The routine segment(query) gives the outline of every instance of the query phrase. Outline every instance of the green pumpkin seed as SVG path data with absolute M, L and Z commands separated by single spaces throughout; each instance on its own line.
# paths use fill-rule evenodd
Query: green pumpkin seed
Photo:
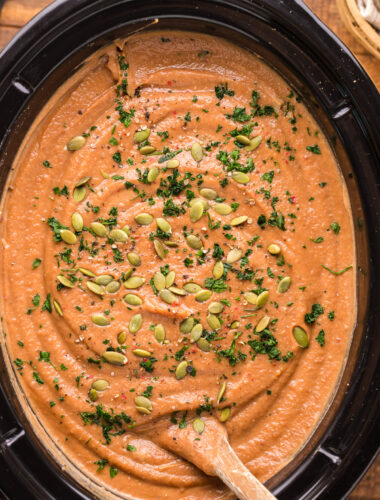
M 213 314 L 218 314 L 222 312 L 224 308 L 224 305 L 220 302 L 212 302 L 208 307 L 208 311 Z
M 128 240 L 128 236 L 123 230 L 119 229 L 112 229 L 109 234 L 109 237 L 116 242 L 125 242 Z
M 241 250 L 237 248 L 233 248 L 227 255 L 227 263 L 230 264 L 234 263 L 240 260 L 243 254 Z
M 166 219 L 162 218 L 157 218 L 156 221 L 157 227 L 165 233 L 171 233 L 171 231 L 172 229 L 170 224 Z
M 141 130 L 135 132 L 134 137 L 134 142 L 137 143 L 141 143 L 148 139 L 149 135 L 150 137 L 151 130 L 148 128 Z
M 104 225 L 99 222 L 94 222 L 90 224 L 93 231 L 96 235 L 100 237 L 104 237 L 107 236 L 107 229 Z
M 105 361 L 111 364 L 121 366 L 125 365 L 127 363 L 127 359 L 123 354 L 116 351 L 105 351 L 103 354 L 103 359 L 104 357 Z
M 133 276 L 129 278 L 123 283 L 126 288 L 129 289 L 136 289 L 140 287 L 144 284 L 145 280 L 144 278 L 137 276 Z
M 221 410 L 219 418 L 220 422 L 226 422 L 230 416 L 231 412 L 230 408 L 228 407 L 225 408 Z
M 92 388 L 99 392 L 102 392 L 106 390 L 109 386 L 109 385 L 108 381 L 102 379 L 98 379 L 92 383 Z
M 262 141 L 262 137 L 260 135 L 250 140 L 250 142 L 244 149 L 247 151 L 254 151 L 260 145 Z
M 124 226 L 120 229 L 127 234 L 128 237 L 130 234 L 130 227 L 127 225 Z
M 89 399 L 93 402 L 95 402 L 98 398 L 98 394 L 96 390 L 92 388 L 91 390 L 90 388 L 88 395 L 89 393 Z
M 159 271 L 158 271 L 154 274 L 153 278 L 153 282 L 155 287 L 159 292 L 165 288 L 166 286 L 166 280 L 164 275 Z
M 268 247 L 269 254 L 276 255 L 280 254 L 281 250 L 280 246 L 276 244 L 270 244 Z
M 170 286 L 168 289 L 173 293 L 176 295 L 183 296 L 187 295 L 186 291 L 184 289 L 180 289 L 180 288 L 174 286 Z
M 245 294 L 244 292 L 244 297 L 250 304 L 255 305 L 257 304 L 257 300 L 258 296 L 255 293 L 251 292 L 246 292 Z
M 218 195 L 216 191 L 214 189 L 208 188 L 202 188 L 200 191 L 200 195 L 208 200 L 212 200 L 216 199 Z
M 115 293 L 119 290 L 121 285 L 119 281 L 113 280 L 106 286 L 106 292 L 111 294 Z
M 213 275 L 215 279 L 218 279 L 222 277 L 224 273 L 224 266 L 222 262 L 221 261 L 217 261 L 213 268 Z
M 161 324 L 159 324 L 155 326 L 154 331 L 154 336 L 157 342 L 161 343 L 162 344 L 164 342 L 165 338 L 166 335 L 164 326 Z
M 236 182 L 240 184 L 245 184 L 249 183 L 250 179 L 250 177 L 246 174 L 243 172 L 233 172 L 232 175 L 232 179 Z
M 242 135 L 237 135 L 235 138 L 236 141 L 245 146 L 250 145 L 251 141 L 250 141 L 249 137 Z
M 66 277 L 62 275 L 58 275 L 57 278 L 60 283 L 64 286 L 70 288 L 74 288 L 75 284 L 67 278 Z
M 200 435 L 202 434 L 205 428 L 205 424 L 203 420 L 199 418 L 196 418 L 193 422 L 193 428 L 196 433 Z
M 146 213 L 142 213 L 135 216 L 135 222 L 141 225 L 149 225 L 151 224 L 153 220 L 153 216 L 150 214 Z
M 101 175 L 102 173 L 103 178 L 107 179 L 110 178 L 110 175 L 105 172 L 104 170 L 100 169 Z
M 156 238 L 153 242 L 153 245 L 156 253 L 160 259 L 165 259 L 166 255 L 168 251 L 163 245 L 161 241 L 157 239 Z
M 181 322 L 180 326 L 179 330 L 180 328 L 181 333 L 187 334 L 188 333 L 191 331 L 194 325 L 194 319 L 193 317 L 189 317 L 187 318 Z
M 192 328 L 190 335 L 190 342 L 193 343 L 197 342 L 200 339 L 203 332 L 203 328 L 201 324 L 199 323 Z
M 204 302 L 210 299 L 212 295 L 212 291 L 204 289 L 196 293 L 195 298 L 196 301 L 199 302 Z
M 287 291 L 289 289 L 291 282 L 291 278 L 289 277 L 285 277 L 281 279 L 278 285 L 277 290 L 279 293 L 283 293 Z
M 196 202 L 190 209 L 190 218 L 192 222 L 196 222 L 203 216 L 204 208 L 203 204 L 200 202 Z
M 266 329 L 269 324 L 270 321 L 270 317 L 269 316 L 266 316 L 262 317 L 256 326 L 255 330 L 257 334 L 258 333 L 259 333 Z
M 83 201 L 86 196 L 87 192 L 87 190 L 85 186 L 80 186 L 82 187 L 78 187 L 74 188 L 73 193 L 73 198 L 75 202 L 79 203 Z
M 204 338 L 200 338 L 197 343 L 198 347 L 204 352 L 210 352 L 211 348 L 211 344 Z
M 131 318 L 129 324 L 129 330 L 131 333 L 135 333 L 141 328 L 143 320 L 142 319 L 142 315 L 138 313 Z
M 176 379 L 179 380 L 183 379 L 186 376 L 187 372 L 187 368 L 188 364 L 187 361 L 181 361 L 176 368 L 175 373 Z
M 125 343 L 127 338 L 127 334 L 124 330 L 117 335 L 117 340 L 120 345 L 126 344 Z
M 134 294 L 128 294 L 124 297 L 124 301 L 128 304 L 133 306 L 137 306 L 142 304 L 142 299 L 138 296 Z
M 214 330 L 219 330 L 221 327 L 221 323 L 217 316 L 213 314 L 209 314 L 207 317 L 207 322 L 211 329 Z
M 227 386 L 226 381 L 223 381 L 223 382 L 218 392 L 217 399 L 216 401 L 218 405 L 219 405 L 223 397 Z
M 81 232 L 83 228 L 84 222 L 82 216 L 78 212 L 74 212 L 71 219 L 72 221 L 72 225 L 75 231 L 77 232 Z
M 100 275 L 96 277 L 95 282 L 96 284 L 104 286 L 108 285 L 112 280 L 113 282 L 113 276 L 109 275 Z
M 269 293 L 268 291 L 264 291 L 257 296 L 256 304 L 257 308 L 261 308 L 262 307 L 266 304 L 269 297 Z
M 299 326 L 294 326 L 293 329 L 293 335 L 298 345 L 303 348 L 307 348 L 309 344 L 307 332 L 301 327 Z
M 61 307 L 59 303 L 57 302 L 59 301 L 53 300 L 53 304 L 55 309 L 58 314 L 58 315 L 62 317 L 63 316 L 63 312 Z
M 82 268 L 80 267 L 78 268 L 80 272 L 86 276 L 91 277 L 96 277 L 96 275 L 91 271 L 85 268 Z
M 127 254 L 127 258 L 131 265 L 136 266 L 134 267 L 140 266 L 141 262 L 140 256 L 136 253 L 134 252 L 130 252 Z
M 232 328 L 230 329 L 235 329 L 239 327 L 240 326 L 240 322 L 236 320 L 237 321 L 232 322 L 230 326 Z
M 165 278 L 165 287 L 168 288 L 172 286 L 175 280 L 176 273 L 173 271 L 169 271 Z
M 200 285 L 190 282 L 192 283 L 186 283 L 183 287 L 186 292 L 193 294 L 197 293 L 198 291 L 202 290 L 202 287 Z
M 81 187 L 87 184 L 91 179 L 91 177 L 89 176 L 84 176 L 86 177 L 82 177 L 75 185 L 76 188 Z
M 226 203 L 216 203 L 212 208 L 214 211 L 220 215 L 227 215 L 231 213 L 232 211 L 232 207 Z
M 178 242 L 166 240 L 164 242 L 167 247 L 171 248 L 178 247 Z
M 149 183 L 153 183 L 157 178 L 158 176 L 160 171 L 158 167 L 156 165 L 149 170 L 147 177 L 147 179 Z
M 137 406 L 135 406 L 136 411 L 137 411 L 142 414 L 150 414 L 151 412 L 151 411 L 143 407 Z
M 180 164 L 180 163 L 178 159 L 170 159 L 172 160 L 168 160 L 166 164 L 166 168 L 171 169 L 177 168 Z
M 197 143 L 193 143 L 191 147 L 191 154 L 193 158 L 196 162 L 200 162 L 202 160 L 203 156 L 203 150 L 201 144 Z
M 166 289 L 164 289 L 159 292 L 160 299 L 161 298 L 165 303 L 170 304 L 171 304 L 177 300 L 174 294 L 168 290 Z
M 146 146 L 144 146 L 139 149 L 140 154 L 145 155 L 149 155 L 156 151 L 156 148 L 154 146 L 148 145 Z
M 209 207 L 208 201 L 204 199 L 200 198 L 192 198 L 189 203 L 190 207 L 191 207 L 195 206 L 193 205 L 199 202 L 202 203 L 205 212 Z
M 76 136 L 72 138 L 66 143 L 66 149 L 69 151 L 76 151 L 80 149 L 84 146 L 86 142 L 86 138 L 82 136 Z
M 61 229 L 60 232 L 61 239 L 66 243 L 72 245 L 76 243 L 77 242 L 77 238 L 75 234 L 71 231 L 66 229 Z
M 134 270 L 135 269 L 131 268 L 127 270 L 124 274 L 124 280 L 126 280 L 133 274 Z
M 189 235 L 186 237 L 186 241 L 190 248 L 194 249 L 195 250 L 200 250 L 203 246 L 201 239 L 194 235 Z
M 110 324 L 110 320 L 104 316 L 100 314 L 93 314 L 92 317 L 92 322 L 98 326 L 107 326 Z
M 138 357 L 148 358 L 152 356 L 152 352 L 151 354 L 149 351 L 142 349 L 136 349 L 132 351 L 134 355 L 136 355 Z
M 98 295 L 104 295 L 105 291 L 104 291 L 103 287 L 94 282 L 90 281 L 87 281 L 86 284 L 88 289 L 94 293 Z
M 135 397 L 134 401 L 136 405 L 136 406 L 146 408 L 146 409 L 151 411 L 152 409 L 152 404 L 150 400 L 147 397 L 143 396 L 140 395 Z
M 240 216 L 235 218 L 231 220 L 230 224 L 233 226 L 241 225 L 241 224 L 245 223 L 248 219 L 248 217 L 244 215 L 245 216 Z

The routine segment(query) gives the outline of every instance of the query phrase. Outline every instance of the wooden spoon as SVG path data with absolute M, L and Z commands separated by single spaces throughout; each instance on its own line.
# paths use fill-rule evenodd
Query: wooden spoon
M 229 444 L 225 427 L 213 418 L 203 419 L 206 429 L 199 435 L 194 429 L 190 422 L 185 429 L 180 429 L 176 426 L 172 426 L 168 429 L 163 431 L 155 440 L 163 447 L 188 460 L 208 475 L 217 476 L 235 493 L 240 500 L 276 500 L 269 490 L 246 468 Z

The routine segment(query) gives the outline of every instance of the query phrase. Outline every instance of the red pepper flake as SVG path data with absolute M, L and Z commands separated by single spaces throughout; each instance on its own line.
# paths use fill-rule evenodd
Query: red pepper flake
M 176 109 L 175 111 L 174 109 L 173 114 L 176 115 L 177 113 Z
M 167 83 L 169 86 L 172 85 L 172 81 L 168 81 Z
M 296 197 L 294 196 L 293 197 L 292 195 L 291 200 L 294 204 L 296 200 Z

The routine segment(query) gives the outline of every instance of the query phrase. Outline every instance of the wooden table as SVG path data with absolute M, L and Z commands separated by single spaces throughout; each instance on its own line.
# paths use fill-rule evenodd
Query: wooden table
M 306 0 L 307 4 L 320 18 L 351 50 L 366 70 L 380 91 L 380 61 L 366 51 L 352 36 L 347 30 L 340 19 L 335 0 Z M 0 15 L 0 48 L 6 44 L 28 20 L 36 14 L 44 7 L 51 3 L 53 0 L 6 0 L 2 11 Z M 352 500 L 380 500 L 380 455 L 368 472 L 348 499 Z

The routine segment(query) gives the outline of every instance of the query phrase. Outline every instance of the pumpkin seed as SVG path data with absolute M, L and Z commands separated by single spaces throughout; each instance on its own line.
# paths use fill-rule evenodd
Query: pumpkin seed
M 151 411 L 143 407 L 137 406 L 135 406 L 136 411 L 137 411 L 142 414 L 150 414 L 151 412 Z
M 175 373 L 176 379 L 178 380 L 182 379 L 186 376 L 187 372 L 187 368 L 188 364 L 187 361 L 181 361 L 176 368 Z
M 133 274 L 134 270 L 135 269 L 131 268 L 127 270 L 124 274 L 124 280 L 126 280 Z
M 128 304 L 133 306 L 137 306 L 142 304 L 142 299 L 138 296 L 134 294 L 128 294 L 124 297 L 124 301 Z
M 125 343 L 127 338 L 127 334 L 124 330 L 117 335 L 117 340 L 120 345 L 126 344 Z
M 259 308 L 263 307 L 266 303 L 269 297 L 269 293 L 268 291 L 264 291 L 257 296 L 256 304 L 257 308 Z
M 204 352 L 210 352 L 211 348 L 211 344 L 204 338 L 201 337 L 198 341 L 197 344 L 200 349 Z
M 152 356 L 152 354 L 150 352 L 143 349 L 136 349 L 132 351 L 134 355 L 135 354 L 138 357 L 148 358 Z
M 156 238 L 153 242 L 153 244 L 155 251 L 159 258 L 164 259 L 165 259 L 166 255 L 168 251 L 163 245 L 161 241 L 157 239 Z
M 248 217 L 244 215 L 245 216 L 240 216 L 235 218 L 231 220 L 230 224 L 233 226 L 241 225 L 241 224 L 245 223 L 248 219 Z
M 86 138 L 82 136 L 76 136 L 72 138 L 66 143 L 66 149 L 69 151 L 76 151 L 80 149 L 84 146 L 86 142 Z
M 221 327 L 221 323 L 217 316 L 213 314 L 209 314 L 206 319 L 208 324 L 212 330 L 219 330 Z
M 235 321 L 231 323 L 230 327 L 233 329 L 235 329 L 239 327 L 240 326 L 240 322 L 236 320 Z
M 208 201 L 204 199 L 200 198 L 193 198 L 189 203 L 190 207 L 191 207 L 195 206 L 193 205 L 199 202 L 202 203 L 205 212 L 209 207 Z
M 217 192 L 213 189 L 209 188 L 202 188 L 200 191 L 200 195 L 208 200 L 214 200 L 218 196 Z
M 175 280 L 176 273 L 173 271 L 169 271 L 165 278 L 165 287 L 168 288 L 172 286 Z
M 105 172 L 104 170 L 100 169 L 101 175 L 102 173 L 103 178 L 107 179 L 110 178 L 110 175 Z
M 243 172 L 236 172 L 236 171 L 232 173 L 232 179 L 236 182 L 240 184 L 245 184 L 249 183 L 250 179 L 250 177 L 246 174 Z
M 91 180 L 91 176 L 84 176 L 86 177 L 82 177 L 75 185 L 76 188 L 81 187 L 85 185 Z
M 186 291 L 180 288 L 174 286 L 170 286 L 168 289 L 173 293 L 176 295 L 183 296 L 187 295 Z
M 232 211 L 232 207 L 226 203 L 217 203 L 211 208 L 220 215 L 227 215 L 231 213 Z
M 135 216 L 135 220 L 138 224 L 143 225 L 149 225 L 151 224 L 153 220 L 153 216 L 150 214 L 146 213 L 142 213 Z
M 241 250 L 237 248 L 233 248 L 227 255 L 227 263 L 230 264 L 234 263 L 240 260 L 242 256 L 243 255 Z
M 63 312 L 61 307 L 59 303 L 57 302 L 59 301 L 53 300 L 53 304 L 55 309 L 58 314 L 58 315 L 62 317 L 63 316 Z
M 256 333 L 259 333 L 266 329 L 269 323 L 270 319 L 270 317 L 268 316 L 263 316 L 257 324 L 255 329 Z
M 208 311 L 212 314 L 218 314 L 222 312 L 224 308 L 224 305 L 220 302 L 212 302 L 208 307 Z
M 268 247 L 269 254 L 276 255 L 280 254 L 281 250 L 280 246 L 276 244 L 270 244 Z
M 115 365 L 122 366 L 126 364 L 127 363 L 127 359 L 123 354 L 116 351 L 105 351 L 103 354 L 103 358 L 109 363 Z
M 159 169 L 156 165 L 149 170 L 147 177 L 147 179 L 149 183 L 153 183 L 157 178 L 159 174 Z
M 104 316 L 96 313 L 92 315 L 92 322 L 98 326 L 107 326 L 110 324 L 110 320 Z
M 171 231 L 172 229 L 170 224 L 166 219 L 162 218 L 157 218 L 156 221 L 157 227 L 165 233 L 171 233 Z
M 204 289 L 196 293 L 195 298 L 196 301 L 199 302 L 204 302 L 208 300 L 209 300 L 212 295 L 212 291 Z
M 99 392 L 102 392 L 106 390 L 109 386 L 109 385 L 108 381 L 102 379 L 98 379 L 92 383 L 92 388 Z
M 203 204 L 200 202 L 196 202 L 190 209 L 190 218 L 192 222 L 196 222 L 203 216 L 204 208 Z
M 128 237 L 130 234 L 130 227 L 127 225 L 124 226 L 120 229 L 127 234 Z
M 131 265 L 136 266 L 140 266 L 141 262 L 140 256 L 136 253 L 134 252 L 130 252 L 127 254 L 127 258 Z
M 250 145 L 251 141 L 250 141 L 249 137 L 242 135 L 237 135 L 235 138 L 236 141 L 245 146 Z
M 80 186 L 82 187 L 78 187 L 74 188 L 73 193 L 73 198 L 75 202 L 79 203 L 83 201 L 86 195 L 87 191 L 86 187 L 84 186 Z
M 193 343 L 197 342 L 200 339 L 203 332 L 203 328 L 201 324 L 199 323 L 192 328 L 190 335 L 190 342 Z
M 200 162 L 202 160 L 203 156 L 203 150 L 201 144 L 197 143 L 193 143 L 191 147 L 191 154 L 193 158 L 196 162 Z
M 106 286 L 106 292 L 111 294 L 115 293 L 119 290 L 121 285 L 119 281 L 113 280 Z
M 309 344 L 307 332 L 301 327 L 299 326 L 294 326 L 293 329 L 293 335 L 298 345 L 303 348 L 307 348 Z
M 161 324 L 157 324 L 154 329 L 154 336 L 157 341 L 158 342 L 162 344 L 164 342 L 165 338 L 166 335 L 164 326 Z
M 190 282 L 192 283 L 186 283 L 183 287 L 186 292 L 193 294 L 197 293 L 198 291 L 202 290 L 202 287 L 200 285 Z
M 64 276 L 62 275 L 58 275 L 57 278 L 60 283 L 64 286 L 70 288 L 74 288 L 74 283 Z
M 255 293 L 251 292 L 246 292 L 245 294 L 244 292 L 244 297 L 250 304 L 255 305 L 257 304 L 257 300 L 258 296 Z
M 169 169 L 173 169 L 178 167 L 180 163 L 178 159 L 172 159 L 167 161 L 166 166 Z
M 140 154 L 145 155 L 149 155 L 156 151 L 156 149 L 155 147 L 150 145 L 148 145 L 141 147 L 139 150 Z
M 134 137 L 135 144 L 136 143 L 141 143 L 148 139 L 149 135 L 150 137 L 151 130 L 148 128 L 141 130 L 135 132 Z
M 96 390 L 92 388 L 91 390 L 90 388 L 88 395 L 89 393 L 89 399 L 93 402 L 95 402 L 98 398 L 98 394 Z
M 77 238 L 75 234 L 71 231 L 67 229 L 61 229 L 60 232 L 61 239 L 66 243 L 72 245 L 76 243 L 77 242 Z
M 152 404 L 150 400 L 146 397 L 141 395 L 135 397 L 134 401 L 136 405 L 136 406 L 145 408 L 150 411 L 152 410 Z
M 164 289 L 159 292 L 160 299 L 161 298 L 165 303 L 170 304 L 171 304 L 177 300 L 174 294 L 170 291 L 166 289 Z
M 262 137 L 259 135 L 250 140 L 250 142 L 244 149 L 247 151 L 254 151 L 260 145 L 262 141 Z
M 137 276 L 133 276 L 129 278 L 123 283 L 126 288 L 129 289 L 135 289 L 140 287 L 144 284 L 145 280 L 144 278 Z
M 142 324 L 142 315 L 139 313 L 131 317 L 129 324 L 129 330 L 131 333 L 135 333 L 141 328 Z
M 96 275 L 91 271 L 85 268 L 82 268 L 80 267 L 78 268 L 80 272 L 86 276 L 91 277 L 96 277 Z
M 281 279 L 278 285 L 277 290 L 279 293 L 283 293 L 287 291 L 289 289 L 291 282 L 291 278 L 289 277 L 285 277 Z
M 154 274 L 153 278 L 153 282 L 155 287 L 159 292 L 165 288 L 166 286 L 166 279 L 164 275 L 159 271 L 158 271 Z
M 125 242 L 128 240 L 128 236 L 123 230 L 119 229 L 112 229 L 109 234 L 110 238 L 116 242 Z
M 203 420 L 199 418 L 196 418 L 193 422 L 193 428 L 196 433 L 200 435 L 202 434 L 205 428 L 205 424 Z
M 164 242 L 166 246 L 171 248 L 174 247 L 178 247 L 178 242 L 166 240 Z
M 107 236 L 107 229 L 102 223 L 98 222 L 93 222 L 92 224 L 91 222 L 91 227 L 95 234 L 100 237 L 104 237 Z
M 86 284 L 88 289 L 94 293 L 98 295 L 104 295 L 105 291 L 104 291 L 103 287 L 94 282 L 90 281 L 87 281 Z
M 203 246 L 201 239 L 194 235 L 189 235 L 186 237 L 186 241 L 190 248 L 197 250 L 201 249 Z
M 100 276 L 96 277 L 95 282 L 96 284 L 105 286 L 109 284 L 112 280 L 113 282 L 113 277 L 110 275 L 98 275 Z
M 224 266 L 222 262 L 221 261 L 217 261 L 213 268 L 213 275 L 215 279 L 218 279 L 222 277 L 224 273 Z
M 225 407 L 227 408 L 222 409 L 220 413 L 219 420 L 222 422 L 226 422 L 230 416 L 231 412 L 231 411 L 229 407 Z
M 78 212 L 74 212 L 71 219 L 72 221 L 72 225 L 75 231 L 77 232 L 81 232 L 83 228 L 84 222 L 82 216 Z
M 191 331 L 194 325 L 194 319 L 193 317 L 189 317 L 187 318 L 181 322 L 180 326 L 179 330 L 180 328 L 181 333 L 187 334 L 188 333 Z
M 216 401 L 219 405 L 224 395 L 226 388 L 226 381 L 223 381 L 223 382 L 218 392 L 217 399 Z

